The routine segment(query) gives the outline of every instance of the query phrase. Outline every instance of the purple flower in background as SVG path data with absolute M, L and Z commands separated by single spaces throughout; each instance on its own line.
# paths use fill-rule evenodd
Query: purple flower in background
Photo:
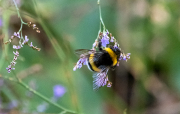
M 54 96 L 55 98 L 59 98 L 63 96 L 66 92 L 66 90 L 64 86 L 60 85 L 55 85 L 53 88 Z
M 2 25 L 2 19 L 0 17 L 0 28 Z
M 12 100 L 8 105 L 8 109 L 12 109 L 18 106 L 19 104 L 20 103 L 16 100 Z
M 37 110 L 38 112 L 42 112 L 46 111 L 47 107 L 48 109 L 49 104 L 45 102 L 43 102 L 43 103 L 37 106 Z

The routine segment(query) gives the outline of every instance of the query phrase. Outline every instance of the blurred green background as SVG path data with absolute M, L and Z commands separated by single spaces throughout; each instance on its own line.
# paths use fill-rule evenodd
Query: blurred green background
M 74 54 L 74 50 L 79 49 L 91 49 L 93 43 L 97 36 L 99 29 L 99 10 L 96 0 L 20 0 L 16 0 L 22 17 L 24 22 L 34 22 L 41 31 L 40 35 L 28 26 L 23 25 L 23 36 L 27 35 L 34 45 L 42 49 L 40 52 L 33 50 L 26 45 L 20 51 L 20 56 L 17 61 L 15 73 L 20 78 L 28 85 L 51 100 L 53 96 L 53 87 L 56 85 L 61 85 L 66 88 L 66 93 L 55 102 L 67 108 L 85 114 L 180 114 L 180 35 L 180 0 L 101 0 L 102 17 L 106 27 L 118 41 L 122 50 L 126 53 L 131 53 L 131 59 L 126 62 L 120 60 L 120 66 L 114 71 L 108 72 L 109 79 L 113 84 L 112 88 L 103 87 L 97 92 L 93 91 L 92 82 L 92 73 L 86 66 L 73 72 L 73 67 L 79 58 Z M 52 105 L 47 103 L 18 84 L 1 78 L 0 81 L 0 112 L 4 114 L 9 113 L 13 114 L 26 113 L 36 113 L 40 112 L 47 113 L 60 113 L 62 110 Z M 7 73 L 6 68 L 13 57 L 13 43 L 6 45 L 2 44 L 16 32 L 19 30 L 21 23 L 13 3 L 11 0 L 0 0 L 0 18 L 2 22 L 0 25 L 0 73 L 1 77 L 14 77 L 13 73 Z

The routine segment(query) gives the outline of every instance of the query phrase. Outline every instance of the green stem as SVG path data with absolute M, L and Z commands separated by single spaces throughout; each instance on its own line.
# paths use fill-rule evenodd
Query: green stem
M 18 17 L 19 17 L 21 22 L 21 26 L 18 32 L 20 32 L 22 29 L 23 24 L 27 25 L 28 24 L 23 21 L 19 12 L 19 9 L 15 1 L 16 0 L 13 0 L 15 7 L 17 11 Z
M 21 36 L 22 38 L 22 34 L 21 30 L 22 32 L 23 23 L 21 21 L 21 26 L 18 32 L 20 33 L 21 31 Z
M 100 21 L 103 26 L 103 30 L 105 30 L 105 25 L 103 21 L 101 11 L 100 0 L 98 0 L 97 3 L 99 6 L 99 11 L 100 17 Z M 101 26 L 100 24 L 100 28 L 101 30 Z

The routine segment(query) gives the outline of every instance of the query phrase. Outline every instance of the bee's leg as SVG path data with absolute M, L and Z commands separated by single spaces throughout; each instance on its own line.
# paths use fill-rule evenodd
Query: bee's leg
M 102 46 L 102 44 L 101 40 L 99 40 L 99 44 L 98 45 L 99 51 L 102 51 L 103 50 L 101 46 Z

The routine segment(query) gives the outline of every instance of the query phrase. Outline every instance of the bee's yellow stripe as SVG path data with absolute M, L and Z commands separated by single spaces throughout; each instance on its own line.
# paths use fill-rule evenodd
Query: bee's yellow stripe
M 94 59 L 93 61 L 94 54 L 91 54 L 89 57 L 89 62 L 93 70 L 97 72 L 100 72 L 101 68 L 100 70 L 94 63 Z
M 108 48 L 103 49 L 106 51 L 107 51 L 112 59 L 113 63 L 113 66 L 117 64 L 117 56 L 112 49 Z

